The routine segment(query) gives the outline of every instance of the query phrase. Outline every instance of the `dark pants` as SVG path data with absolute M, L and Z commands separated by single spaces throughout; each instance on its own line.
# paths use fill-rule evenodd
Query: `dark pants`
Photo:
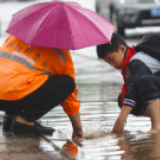
M 10 101 L 0 100 L 0 110 L 2 110 L 6 112 L 6 114 L 11 114 L 11 115 L 15 114 L 20 116 L 30 122 L 33 122 L 41 117 L 53 108 L 63 102 L 67 97 L 71 95 L 74 90 L 75 86 L 75 84 L 73 80 L 70 76 L 66 75 L 53 75 L 55 76 L 50 76 L 46 82 L 39 88 L 32 93 L 23 98 L 19 100 L 14 101 Z
M 133 109 L 130 114 L 137 115 L 135 116 L 143 115 L 143 114 L 146 110 L 147 108 L 146 107 L 149 103 L 158 98 L 160 98 L 160 76 L 152 75 L 144 75 L 140 78 L 138 87 L 139 89 L 139 96 L 138 96 L 139 98 L 136 103 L 136 105 Z M 118 104 L 121 109 L 122 105 L 121 107 L 121 101 L 120 96 L 119 94 L 118 100 Z

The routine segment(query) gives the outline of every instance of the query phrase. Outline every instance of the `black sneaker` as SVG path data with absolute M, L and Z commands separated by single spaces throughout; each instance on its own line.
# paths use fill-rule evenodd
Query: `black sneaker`
M 37 122 L 33 125 L 28 125 L 18 122 L 15 120 L 13 120 L 11 128 L 11 131 L 15 133 L 35 133 L 39 134 L 37 133 L 48 134 L 52 134 L 55 130 L 53 128 L 49 127 L 44 127 L 43 125 L 43 127 Z
M 13 120 L 14 119 L 8 116 L 4 116 L 3 119 L 2 129 L 8 131 L 9 131 Z

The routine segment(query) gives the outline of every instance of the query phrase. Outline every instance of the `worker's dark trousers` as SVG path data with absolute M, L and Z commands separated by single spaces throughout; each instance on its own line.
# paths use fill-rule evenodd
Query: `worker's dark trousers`
M 53 108 L 55 107 L 64 101 L 67 97 L 71 95 L 74 90 L 75 86 L 75 84 L 73 80 L 70 76 L 66 75 L 53 75 L 55 76 L 50 76 L 46 82 L 39 88 L 32 93 L 23 98 L 19 100 L 14 101 L 10 101 L 0 100 L 0 110 L 2 110 L 6 112 L 6 114 L 10 114 L 12 115 L 14 114 L 19 115 L 25 119 L 30 122 L 33 122 L 41 117 Z

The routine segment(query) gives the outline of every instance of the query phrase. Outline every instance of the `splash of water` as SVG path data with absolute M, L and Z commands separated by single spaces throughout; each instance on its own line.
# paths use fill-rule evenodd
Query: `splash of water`
M 102 127 L 99 121 L 92 121 L 94 122 L 90 122 L 88 125 L 88 123 L 84 125 L 84 129 L 83 127 L 84 133 L 83 138 L 86 139 L 94 139 L 101 138 L 107 135 L 108 135 L 108 134 L 105 128 Z

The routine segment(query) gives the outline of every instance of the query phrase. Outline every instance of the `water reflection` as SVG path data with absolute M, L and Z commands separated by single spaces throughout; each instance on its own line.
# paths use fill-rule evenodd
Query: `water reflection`
M 72 142 L 67 142 L 67 143 L 63 145 L 62 150 L 66 152 L 71 158 L 75 158 L 75 160 L 78 156 L 79 150 L 78 151 L 78 146 L 76 145 Z
M 54 150 L 53 146 L 51 146 L 51 144 L 47 142 L 38 135 L 34 134 L 13 134 L 12 132 L 8 132 L 2 131 L 0 128 L 0 160 L 7 160 L 11 159 L 14 160 L 18 160 L 22 159 L 29 160 L 52 160 L 53 158 L 53 157 L 58 160 L 63 160 L 63 158 L 60 153 Z
M 119 145 L 121 150 L 125 151 L 123 155 L 122 153 L 122 159 L 127 160 L 131 159 L 135 159 L 139 160 L 144 159 L 150 160 L 151 159 L 156 159 L 160 158 L 159 146 L 160 144 L 160 134 L 158 133 L 159 134 L 145 135 L 127 135 L 123 137 L 123 139 L 120 138 L 118 141 L 117 145 Z

